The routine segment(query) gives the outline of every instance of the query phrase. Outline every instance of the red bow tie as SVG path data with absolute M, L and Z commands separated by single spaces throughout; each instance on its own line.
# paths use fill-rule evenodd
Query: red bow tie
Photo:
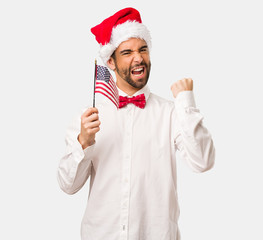
M 125 106 L 130 103 L 132 103 L 136 106 L 143 109 L 144 108 L 146 103 L 145 96 L 144 94 L 142 94 L 135 96 L 131 97 L 127 97 L 119 96 L 119 108 L 121 108 Z

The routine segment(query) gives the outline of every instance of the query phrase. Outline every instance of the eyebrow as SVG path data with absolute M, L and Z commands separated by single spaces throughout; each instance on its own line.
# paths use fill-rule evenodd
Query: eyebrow
M 127 53 L 129 53 L 133 51 L 130 49 L 125 49 L 121 51 L 120 50 L 120 54 Z M 143 46 L 138 49 L 141 50 L 149 47 L 146 45 Z
M 145 45 L 141 47 L 140 50 L 144 49 L 145 48 L 149 48 L 147 47 L 149 46 Z
M 126 52 L 132 52 L 132 50 L 130 49 L 127 49 L 120 51 L 120 54 L 122 54 Z

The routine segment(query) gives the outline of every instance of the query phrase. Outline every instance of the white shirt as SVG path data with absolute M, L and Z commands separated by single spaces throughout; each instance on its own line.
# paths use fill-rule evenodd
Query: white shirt
M 146 97 L 146 107 L 142 109 L 130 104 L 118 110 L 107 98 L 96 106 L 99 110 L 100 130 L 96 135 L 96 143 L 83 150 L 77 139 L 80 129 L 80 115 L 68 130 L 66 138 L 66 152 L 59 165 L 58 172 L 58 179 L 61 189 L 69 194 L 74 194 L 84 185 L 87 179 L 91 177 L 88 201 L 81 228 L 81 240 L 180 240 L 180 234 L 177 223 L 179 215 L 179 209 L 177 195 L 176 150 L 179 150 L 182 157 L 194 171 L 202 172 L 211 168 L 214 164 L 215 152 L 211 136 L 202 123 L 203 117 L 195 106 L 193 91 L 180 92 L 173 102 L 152 94 L 147 86 L 135 93 L 137 95 L 144 93 Z M 121 90 L 118 94 L 126 96 Z

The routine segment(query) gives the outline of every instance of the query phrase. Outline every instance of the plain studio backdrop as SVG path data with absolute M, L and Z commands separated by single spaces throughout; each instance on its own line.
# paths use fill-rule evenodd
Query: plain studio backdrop
M 182 240 L 263 239 L 262 225 L 263 207 L 263 184 L 262 97 L 263 41 L 262 28 L 263 18 L 260 0 L 241 1 L 233 0 L 214 1 L 210 0 L 159 1 L 137 0 L 130 1 L 120 0 L 105 1 L 61 0 L 30 1 L 1 0 L 0 5 L 0 45 L 1 113 L 0 136 L 1 140 L 0 207 L 0 239 L 11 240 L 17 239 L 40 240 L 45 239 L 67 240 L 80 239 L 80 225 L 88 197 L 89 182 L 75 195 L 68 195 L 61 191 L 57 183 L 56 174 L 58 163 L 64 152 L 65 146 L 64 140 L 66 128 L 72 119 L 84 107 L 92 102 L 94 59 L 98 57 L 98 45 L 90 31 L 92 27 L 122 8 L 130 6 L 138 9 L 141 13 L 143 22 L 151 30 L 153 45 L 151 54 L 152 68 L 149 85 L 153 92 L 165 98 L 172 100 L 170 89 L 172 83 L 184 77 L 191 77 L 194 81 L 194 92 L 197 105 L 204 117 L 204 124 L 211 132 L 216 148 L 216 164 L 211 171 L 201 174 L 193 173 L 182 160 L 178 157 L 178 191 L 181 214 L 179 220 Z

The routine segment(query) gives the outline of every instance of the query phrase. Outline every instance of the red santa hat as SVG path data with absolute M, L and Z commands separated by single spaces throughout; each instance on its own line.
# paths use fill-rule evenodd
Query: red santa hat
M 132 8 L 126 8 L 119 11 L 110 17 L 106 19 L 98 25 L 92 28 L 91 27 L 91 31 L 95 36 L 97 41 L 100 45 L 100 55 L 105 65 L 117 47 L 123 42 L 131 38 L 139 38 L 145 40 L 149 48 L 151 48 L 151 38 L 150 33 L 146 26 L 142 24 L 142 20 L 141 19 L 140 14 L 136 9 Z

